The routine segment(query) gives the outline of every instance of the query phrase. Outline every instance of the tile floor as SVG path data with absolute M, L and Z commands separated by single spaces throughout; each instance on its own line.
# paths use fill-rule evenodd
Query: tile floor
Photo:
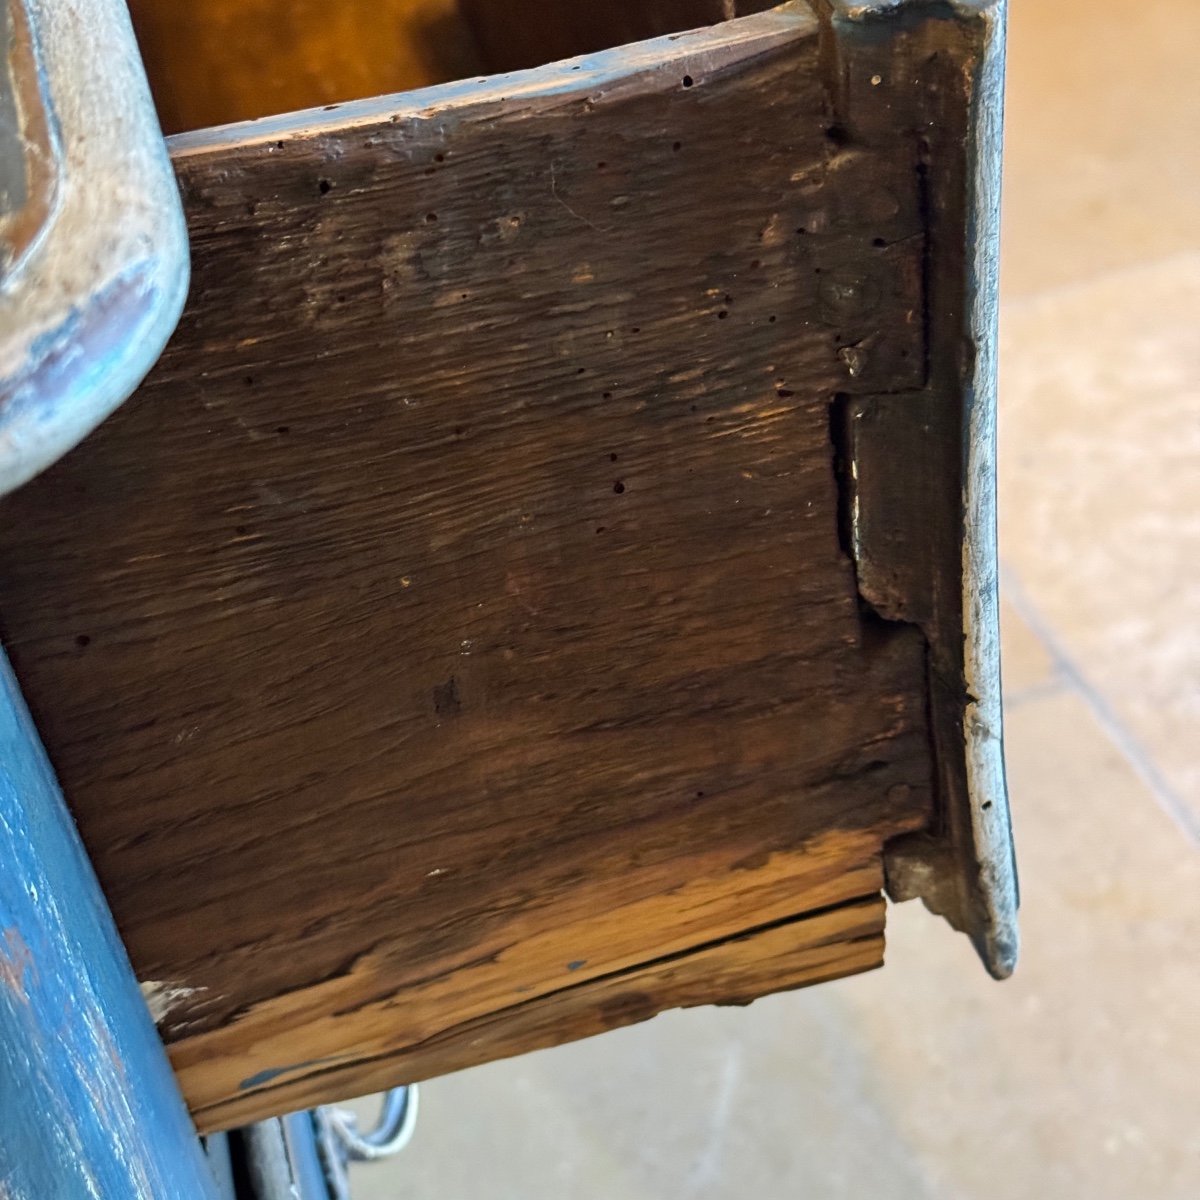
M 995 985 L 974 962 L 966 942 L 909 905 L 892 910 L 886 970 L 737 1009 L 679 1012 L 599 1039 L 438 1080 L 424 1087 L 418 1136 L 400 1160 L 359 1174 L 359 1200 L 538 1200 L 717 1200 L 884 1197 L 888 1200 L 1191 1200 L 1200 1195 L 1200 513 L 1200 8 L 1195 0 L 1015 1 L 1011 17 L 1002 348 L 1001 511 L 1008 764 L 1022 874 L 1024 957 L 1014 980 Z

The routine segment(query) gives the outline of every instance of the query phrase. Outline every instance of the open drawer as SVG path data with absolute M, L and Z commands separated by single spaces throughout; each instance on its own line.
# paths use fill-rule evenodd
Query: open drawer
M 0 503 L 0 632 L 199 1127 L 210 1130 L 594 1033 L 679 1005 L 735 1001 L 876 966 L 883 958 L 884 896 L 920 897 L 970 935 L 994 975 L 1013 967 L 1016 897 L 1001 756 L 993 501 L 993 355 L 1002 19 L 996 3 L 796 3 L 734 17 L 731 3 L 523 4 L 518 24 L 496 0 L 450 5 L 224 3 L 187 6 L 132 4 L 165 119 L 190 239 L 192 290 L 176 332 L 142 387 L 76 449 Z M 477 77 L 376 97 L 470 69 Z

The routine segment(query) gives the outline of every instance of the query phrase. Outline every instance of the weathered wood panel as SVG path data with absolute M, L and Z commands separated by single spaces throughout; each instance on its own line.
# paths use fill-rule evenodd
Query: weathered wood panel
M 915 137 L 854 146 L 831 118 L 827 68 L 815 18 L 795 8 L 470 89 L 448 89 L 175 141 L 174 153 L 192 234 L 194 288 L 181 328 L 149 382 L 89 443 L 0 507 L 0 626 L 140 975 L 164 1010 L 160 1026 L 199 1124 L 211 1128 L 479 1060 L 483 1042 L 506 1054 L 594 1031 L 626 986 L 646 996 L 637 1016 L 674 1003 L 746 997 L 878 960 L 876 943 L 764 969 L 799 916 L 878 895 L 882 844 L 930 820 L 925 641 L 916 628 L 861 621 L 853 568 L 842 547 L 831 412 L 840 393 L 921 386 L 923 243 Z M 696 962 L 679 988 L 654 964 Z

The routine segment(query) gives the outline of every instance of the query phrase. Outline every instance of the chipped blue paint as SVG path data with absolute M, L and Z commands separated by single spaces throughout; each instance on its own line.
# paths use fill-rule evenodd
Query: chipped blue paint
M 337 1061 L 337 1056 L 307 1060 L 293 1064 L 276 1068 L 266 1068 L 242 1080 L 239 1085 L 239 1090 L 252 1090 L 265 1085 L 282 1076 L 301 1071 L 311 1067 Z
M 0 1195 L 6 1200 L 217 1200 L 215 1184 L 101 892 L 4 655 L 0 651 Z
M 580 969 L 586 965 L 587 960 L 573 960 L 567 964 L 567 969 L 570 971 L 575 971 Z

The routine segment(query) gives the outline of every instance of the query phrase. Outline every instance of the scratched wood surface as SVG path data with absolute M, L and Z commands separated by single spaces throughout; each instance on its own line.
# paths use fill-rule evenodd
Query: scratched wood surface
M 914 142 L 893 136 L 851 145 L 833 119 L 817 20 L 798 6 L 520 76 L 177 139 L 172 147 L 193 241 L 192 297 L 175 339 L 143 388 L 81 448 L 0 506 L 0 628 L 200 1127 L 208 1130 L 588 1034 L 681 1003 L 736 1001 L 880 962 L 882 846 L 929 821 L 932 775 L 922 634 L 864 616 L 845 543 L 835 418 L 852 392 L 919 385 L 923 364 L 921 219 Z

